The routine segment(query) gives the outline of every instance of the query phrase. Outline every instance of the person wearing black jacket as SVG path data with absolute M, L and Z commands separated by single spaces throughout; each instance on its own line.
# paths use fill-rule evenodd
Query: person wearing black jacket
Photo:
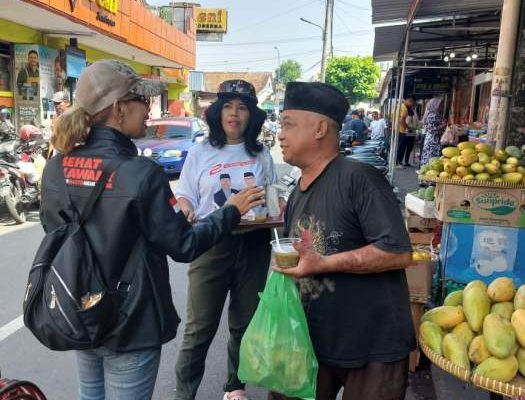
M 85 230 L 106 282 L 109 286 L 116 285 L 130 255 L 135 246 L 141 246 L 141 258 L 150 273 L 148 284 L 135 275 L 133 285 L 150 285 L 150 289 L 142 291 L 124 325 L 112 333 L 99 348 L 87 351 L 77 351 L 80 399 L 151 399 L 160 360 L 161 345 L 174 338 L 180 320 L 173 305 L 166 254 L 178 262 L 190 262 L 229 234 L 239 224 L 241 215 L 264 202 L 264 190 L 260 188 L 249 188 L 231 196 L 225 205 L 194 225 L 190 225 L 178 206 L 169 186 L 169 181 L 159 165 L 149 159 L 137 156 L 137 150 L 131 139 L 143 137 L 149 110 L 149 97 L 160 95 L 164 86 L 158 81 L 143 79 L 126 64 L 112 60 L 96 62 L 84 70 L 78 81 L 75 105 L 58 118 L 55 124 L 52 144 L 61 154 L 48 161 L 43 175 L 41 207 L 41 220 L 45 231 L 49 232 L 64 224 L 67 219 L 83 208 L 104 167 L 110 162 L 122 161 L 108 182 L 102 195 L 85 226 Z M 68 202 L 62 194 L 60 180 L 65 177 L 74 210 L 67 206 Z

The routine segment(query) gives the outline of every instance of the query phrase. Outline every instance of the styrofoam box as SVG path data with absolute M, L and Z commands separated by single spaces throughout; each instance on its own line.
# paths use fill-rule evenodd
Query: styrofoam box
M 432 201 L 426 201 L 415 196 L 410 193 L 406 195 L 405 202 L 405 206 L 407 209 L 423 218 L 435 218 L 435 203 Z

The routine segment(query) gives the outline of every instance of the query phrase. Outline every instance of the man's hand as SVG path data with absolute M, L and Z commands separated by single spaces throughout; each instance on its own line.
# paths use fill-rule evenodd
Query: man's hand
M 243 215 L 253 208 L 257 206 L 263 205 L 265 202 L 265 192 L 263 187 L 251 187 L 242 190 L 236 194 L 232 194 L 227 200 L 226 205 L 232 205 L 238 208 L 242 216 Z
M 325 272 L 326 257 L 319 254 L 312 250 L 310 245 L 300 242 L 294 243 L 294 247 L 299 253 L 299 262 L 296 267 L 288 268 L 281 268 L 278 266 L 272 266 L 273 269 L 286 275 L 296 278 L 300 278 Z

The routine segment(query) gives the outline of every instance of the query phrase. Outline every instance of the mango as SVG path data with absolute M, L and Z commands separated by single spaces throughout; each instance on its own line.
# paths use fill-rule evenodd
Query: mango
M 509 321 L 511 320 L 512 313 L 514 312 L 514 306 L 512 302 L 502 302 L 500 303 L 496 303 L 492 305 L 490 313 L 497 314 L 501 316 L 503 318 Z
M 499 359 L 495 357 L 490 357 L 477 366 L 474 371 L 475 374 L 499 381 L 504 382 L 509 382 L 515 377 L 518 370 L 518 361 L 515 356 L 510 356 L 504 359 Z
M 479 163 L 484 164 L 490 164 L 491 158 L 490 156 L 484 153 L 478 153 L 478 159 Z
M 506 147 L 505 152 L 510 156 L 518 159 L 522 156 L 522 152 L 521 151 L 517 146 L 511 146 L 513 145 Z
M 457 156 L 459 156 L 461 150 L 456 147 L 447 147 L 443 148 L 442 151 L 441 151 L 444 157 L 445 156 L 447 158 L 451 158 Z
M 435 170 L 431 170 L 433 169 L 429 170 L 425 173 L 426 178 L 427 177 L 437 177 L 439 176 L 439 172 Z
M 499 166 L 497 166 L 491 163 L 487 163 L 489 164 L 485 164 L 485 171 L 490 175 L 495 175 L 499 173 Z
M 499 149 L 497 150 L 496 150 L 494 154 L 495 158 L 499 161 L 505 161 L 509 156 L 509 155 L 505 150 Z
M 464 175 L 463 180 L 469 181 L 474 180 L 475 180 L 475 176 L 471 174 L 469 174 L 465 176 Z
M 514 166 L 518 167 L 519 165 L 519 159 L 515 157 L 510 157 L 506 160 L 506 164 L 516 165 Z
M 444 172 L 448 172 L 450 174 L 454 174 L 457 168 L 458 168 L 458 164 L 456 160 L 456 162 L 451 160 L 445 160 L 443 164 L 444 170 Z
M 435 158 L 433 158 L 429 163 L 431 169 L 440 172 L 442 172 L 444 168 L 444 165 L 443 160 Z
M 460 307 L 444 306 L 440 306 L 442 307 L 437 307 L 426 312 L 422 317 L 422 322 L 426 321 L 430 321 L 436 324 L 443 329 L 451 329 L 465 320 L 465 317 L 463 311 Z
M 477 156 L 476 154 L 466 153 L 467 154 L 462 154 L 462 155 L 458 157 L 458 165 L 468 167 L 477 161 Z
M 508 173 L 505 173 L 503 176 L 504 183 L 505 182 L 514 184 L 518 184 L 522 182 L 523 176 L 518 172 L 512 172 Z
M 517 353 L 516 357 L 518 361 L 518 369 L 521 375 L 525 377 L 525 349 L 521 348 L 520 348 Z
M 443 355 L 442 348 L 443 332 L 441 328 L 436 324 L 430 321 L 423 321 L 420 326 L 420 334 L 421 338 L 426 345 L 436 353 L 440 355 Z
M 513 313 L 511 317 L 511 324 L 514 329 L 517 339 L 521 346 L 525 348 L 525 310 L 521 309 L 516 309 Z
M 525 309 L 525 285 L 521 285 L 516 292 L 516 293 L 514 297 L 514 308 L 515 310 L 520 309 Z
M 491 160 L 491 164 L 497 167 L 498 169 L 499 170 L 501 166 L 501 162 L 497 159 L 495 158 Z
M 483 335 L 475 336 L 471 342 L 468 350 L 468 354 L 470 361 L 476 364 L 479 364 L 491 356 L 487 348 Z
M 463 295 L 463 290 L 458 290 L 448 294 L 445 299 L 443 305 L 448 306 L 457 306 L 462 305 Z
M 454 329 L 450 332 L 452 333 L 459 337 L 464 342 L 467 347 L 468 348 L 475 335 L 474 334 L 470 328 L 467 322 L 463 322 L 454 327 Z
M 464 289 L 463 298 L 463 311 L 468 322 L 471 328 L 474 332 L 480 332 L 482 328 L 484 319 L 490 311 L 490 301 L 485 289 L 480 285 L 478 284 L 474 286 L 468 286 Z
M 456 175 L 457 175 L 461 178 L 469 174 L 469 169 L 467 167 L 463 166 L 459 166 L 456 170 Z
M 482 288 L 482 289 L 486 291 L 487 290 L 487 286 L 483 281 L 479 280 L 474 280 L 470 282 L 465 286 L 464 291 L 467 290 L 468 290 L 476 286 L 478 286 Z
M 443 171 L 439 173 L 439 177 L 445 179 L 449 179 L 451 176 L 451 174 L 445 171 Z
M 473 142 L 470 142 L 466 141 L 468 142 L 462 142 L 458 143 L 457 148 L 461 151 L 465 149 L 475 149 L 475 145 L 477 145 Z
M 479 143 L 475 145 L 475 150 L 479 153 L 483 153 L 489 156 L 493 155 L 494 153 L 494 148 L 488 144 L 483 143 Z
M 451 362 L 455 364 L 464 369 L 470 370 L 470 364 L 468 356 L 467 348 L 463 340 L 453 333 L 445 334 L 442 344 L 444 356 Z
M 505 176 L 505 174 L 517 173 L 517 166 L 512 164 L 504 164 L 500 167 Z
M 483 335 L 489 352 L 494 356 L 500 358 L 505 358 L 513 354 L 512 352 L 516 339 L 516 335 L 510 322 L 506 320 L 497 314 L 488 314 L 485 318 L 483 324 Z
M 461 177 L 456 174 L 455 174 L 451 176 L 451 179 L 454 180 L 461 180 Z
M 487 288 L 487 293 L 490 299 L 495 302 L 508 302 L 513 300 L 516 290 L 514 283 L 512 279 L 507 277 L 502 277 L 494 279 Z
M 482 164 L 478 162 L 474 162 L 470 167 L 474 173 L 475 172 L 477 174 L 484 172 L 485 168 L 486 167 Z
M 486 181 L 490 180 L 490 175 L 487 173 L 479 173 L 475 175 L 475 179 L 481 181 Z
M 478 159 L 477 157 L 477 153 L 475 149 L 467 148 L 460 151 L 460 155 L 476 155 L 476 160 Z

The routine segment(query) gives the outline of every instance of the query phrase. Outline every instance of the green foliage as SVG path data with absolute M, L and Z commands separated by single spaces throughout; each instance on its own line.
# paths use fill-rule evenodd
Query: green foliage
M 295 81 L 300 78 L 302 74 L 302 70 L 301 66 L 297 61 L 289 59 L 284 61 L 276 71 L 276 77 L 278 77 L 280 82 L 284 84 Z
M 373 98 L 377 96 L 376 86 L 380 76 L 380 68 L 374 62 L 372 56 L 358 57 L 335 57 L 329 60 L 326 69 L 326 82 L 333 85 L 342 91 L 347 98 L 351 105 L 360 101 Z

